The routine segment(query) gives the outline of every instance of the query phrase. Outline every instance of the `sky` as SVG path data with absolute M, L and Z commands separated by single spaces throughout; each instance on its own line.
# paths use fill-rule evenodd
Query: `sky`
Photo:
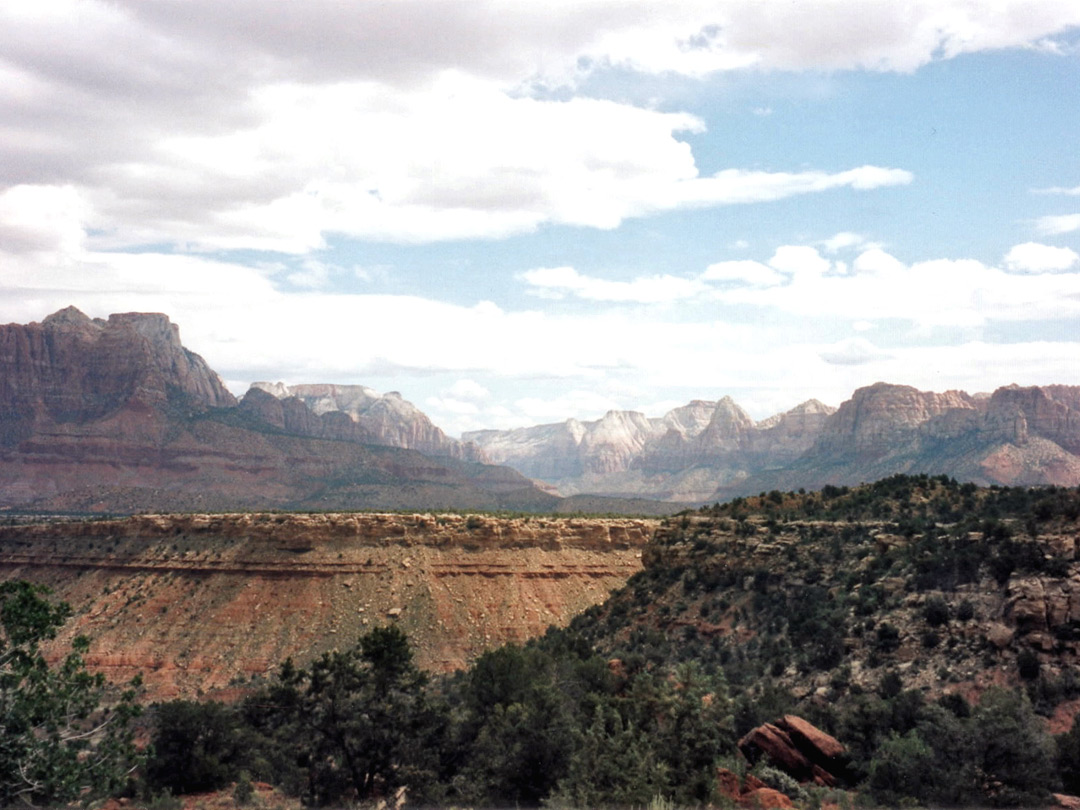
M 128 311 L 164 312 L 238 396 L 254 381 L 332 382 L 400 392 L 449 433 L 596 418 L 613 408 L 658 415 L 691 400 L 731 396 L 758 420 L 813 398 L 837 406 L 859 387 L 882 380 L 932 390 L 989 391 L 1006 384 L 1080 384 L 1080 8 L 1076 0 L 679 0 L 256 2 L 252 0 L 0 0 L 0 323 L 29 323 L 71 304 L 95 318 Z

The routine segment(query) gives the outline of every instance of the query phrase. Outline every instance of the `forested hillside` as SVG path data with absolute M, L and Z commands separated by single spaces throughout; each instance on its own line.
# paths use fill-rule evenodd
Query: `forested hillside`
M 304 667 L 288 663 L 237 704 L 174 702 L 152 707 L 153 745 L 136 791 L 146 798 L 227 787 L 238 780 L 265 780 L 312 805 L 402 797 L 414 805 L 626 807 L 663 800 L 685 806 L 789 800 L 810 808 L 826 801 L 998 806 L 1051 804 L 1053 792 L 1080 793 L 1080 730 L 1071 723 L 1080 703 L 1080 566 L 1075 559 L 1080 497 L 1076 489 L 977 488 L 945 478 L 899 476 L 856 488 L 829 487 L 818 493 L 769 492 L 669 518 L 643 553 L 644 569 L 606 601 L 540 639 L 487 652 L 464 671 L 431 679 L 414 665 L 409 639 L 396 624 L 373 628 L 351 648 L 331 651 Z M 830 765 L 775 758 L 783 750 L 762 748 L 779 734 L 792 741 L 803 732 L 821 743 Z

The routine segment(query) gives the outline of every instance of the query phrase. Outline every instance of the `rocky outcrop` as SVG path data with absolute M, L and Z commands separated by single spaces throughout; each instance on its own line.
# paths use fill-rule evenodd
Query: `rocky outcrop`
M 161 313 L 129 313 L 110 316 L 108 320 L 91 319 L 71 306 L 36 323 L 0 325 L 0 444 L 11 446 L 41 430 L 57 425 L 82 424 L 107 417 L 124 409 L 148 412 L 168 406 L 193 408 L 235 406 L 235 400 L 202 358 L 182 347 L 177 326 Z
M 965 393 L 952 391 L 941 394 L 919 391 L 913 387 L 878 383 L 858 390 L 847 400 L 826 423 L 812 450 L 816 457 L 873 457 L 894 450 L 898 442 L 908 441 L 921 425 L 934 417 L 953 409 L 975 409 L 975 402 Z
M 718 794 L 732 803 L 740 807 L 756 808 L 760 810 L 769 810 L 775 808 L 793 808 L 794 804 L 789 796 L 764 784 L 761 780 L 749 773 L 742 781 L 737 774 L 725 768 L 716 768 L 716 786 Z
M 260 398 L 258 392 L 268 393 L 283 403 L 303 404 L 316 418 L 294 426 L 296 431 L 325 438 L 337 438 L 416 450 L 426 455 L 478 462 L 487 460 L 475 444 L 451 439 L 422 412 L 396 392 L 381 394 L 365 386 L 354 385 L 308 384 L 288 386 L 282 383 L 255 382 L 245 397 Z M 251 407 L 266 409 L 265 401 Z M 341 414 L 348 417 L 348 421 L 340 419 Z
M 83 633 L 91 640 L 87 664 L 119 683 L 141 672 L 151 700 L 208 693 L 226 696 L 258 677 L 270 675 L 287 656 L 304 662 L 326 650 L 348 646 L 370 627 L 394 621 L 408 632 L 421 666 L 438 672 L 460 667 L 484 650 L 509 642 L 523 642 L 600 601 L 641 567 L 640 552 L 656 526 L 654 521 L 629 519 L 531 518 L 504 519 L 480 515 L 432 514 L 192 514 L 137 516 L 121 520 L 62 522 L 0 527 L 0 579 L 24 578 L 50 585 L 76 609 L 56 649 Z
M 834 787 L 846 773 L 847 763 L 846 749 L 838 740 L 796 715 L 786 715 L 772 723 L 766 723 L 748 732 L 738 743 L 739 750 L 752 764 L 767 756 L 770 764 L 784 771 L 800 782 L 812 782 L 820 786 Z

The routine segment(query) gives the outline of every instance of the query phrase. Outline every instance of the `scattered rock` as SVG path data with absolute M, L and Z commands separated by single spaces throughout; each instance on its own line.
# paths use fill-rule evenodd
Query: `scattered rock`
M 774 808 L 790 808 L 794 806 L 790 797 L 783 793 L 767 786 L 759 779 L 751 774 L 747 775 L 742 785 L 740 785 L 739 777 L 728 769 L 718 768 L 716 772 L 717 793 L 741 807 L 756 808 L 767 810 Z
M 787 773 L 800 782 L 811 782 L 821 786 L 834 787 L 847 770 L 847 751 L 840 742 L 802 718 L 792 715 L 787 715 L 772 723 L 767 723 L 752 730 L 739 741 L 738 748 L 749 761 L 754 764 L 765 755 L 771 764 Z

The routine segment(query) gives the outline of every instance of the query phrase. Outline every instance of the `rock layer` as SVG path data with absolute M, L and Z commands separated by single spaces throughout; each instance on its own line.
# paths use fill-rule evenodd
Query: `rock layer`
M 289 655 L 303 662 L 326 649 L 349 646 L 370 627 L 393 621 L 408 632 L 422 667 L 442 671 L 459 667 L 484 650 L 510 641 L 521 642 L 599 602 L 641 567 L 640 554 L 656 523 L 644 520 L 550 518 L 504 519 L 475 515 L 320 514 L 316 515 L 247 514 L 239 515 L 147 515 L 118 520 L 56 523 L 0 527 L 0 579 L 24 578 L 48 584 L 77 610 L 58 642 L 58 650 L 78 633 L 91 638 L 88 665 L 118 683 L 142 672 L 150 698 L 192 697 L 211 691 L 223 696 L 274 670 Z

